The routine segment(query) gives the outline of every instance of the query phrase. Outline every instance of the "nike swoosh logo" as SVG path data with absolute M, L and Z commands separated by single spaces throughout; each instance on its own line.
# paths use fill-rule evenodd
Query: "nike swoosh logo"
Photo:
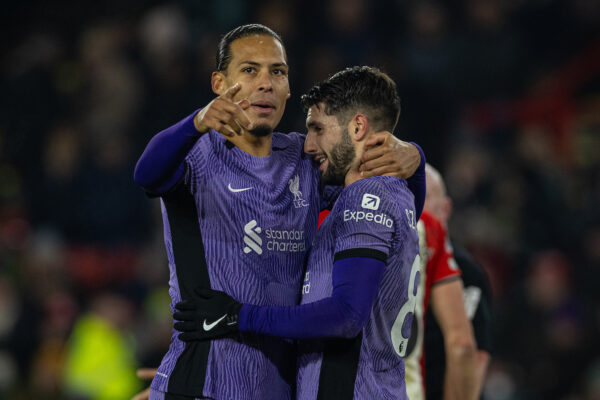
M 227 317 L 227 313 L 220 318 L 213 322 L 209 324 L 207 324 L 206 318 L 203 322 L 203 328 L 205 331 L 209 331 L 213 329 L 217 324 L 225 318 Z
M 230 191 L 235 193 L 237 192 L 241 192 L 252 189 L 252 187 L 236 189 L 232 188 L 230 183 L 229 182 L 228 188 Z

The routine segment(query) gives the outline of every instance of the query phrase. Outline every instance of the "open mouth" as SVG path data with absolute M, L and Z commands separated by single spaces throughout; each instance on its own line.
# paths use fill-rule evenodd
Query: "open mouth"
M 328 165 L 327 158 L 324 154 L 321 154 L 314 157 L 315 164 L 316 163 L 319 167 L 320 172 L 323 173 L 326 169 Z
M 259 114 L 267 114 L 271 113 L 275 110 L 275 106 L 271 103 L 267 102 L 256 102 L 251 104 L 252 109 Z

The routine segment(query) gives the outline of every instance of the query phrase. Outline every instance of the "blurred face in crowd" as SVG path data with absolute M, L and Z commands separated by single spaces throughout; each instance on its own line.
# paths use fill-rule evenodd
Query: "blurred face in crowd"
M 441 176 L 437 170 L 436 170 L 428 164 L 426 164 L 426 196 L 424 208 L 435 216 L 447 230 L 447 223 L 451 214 L 452 204 L 450 199 L 447 195 L 445 185 Z
M 344 184 L 345 177 L 356 157 L 356 153 L 352 139 L 351 139 L 346 126 L 340 126 L 338 119 L 335 115 L 327 115 L 324 110 L 325 106 L 323 102 L 310 107 L 307 114 L 306 126 L 308 131 L 304 147 L 304 151 L 313 156 L 315 161 L 319 164 L 319 169 L 321 173 L 321 180 L 323 184 L 342 185 Z
M 250 107 L 246 112 L 254 128 L 251 132 L 258 136 L 263 136 L 271 133 L 281 120 L 290 91 L 288 79 L 288 67 L 284 48 L 278 40 L 268 35 L 252 35 L 234 40 L 231 44 L 231 60 L 225 72 L 214 72 L 212 78 L 213 91 L 217 94 L 221 94 L 237 82 L 241 83 L 241 88 L 234 98 L 235 102 L 247 99 L 250 103 Z

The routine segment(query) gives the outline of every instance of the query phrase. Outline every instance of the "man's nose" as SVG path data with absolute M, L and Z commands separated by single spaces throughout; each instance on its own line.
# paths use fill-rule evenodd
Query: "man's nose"
M 259 79 L 259 83 L 258 90 L 261 91 L 272 91 L 272 77 L 269 71 L 261 71 L 258 78 Z
M 315 135 L 315 134 L 309 131 L 306 137 L 304 144 L 304 152 L 310 154 L 315 154 L 318 152 L 318 148 L 316 144 Z

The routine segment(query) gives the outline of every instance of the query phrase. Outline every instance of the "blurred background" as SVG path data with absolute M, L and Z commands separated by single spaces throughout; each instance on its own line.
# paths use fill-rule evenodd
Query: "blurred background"
M 166 1 L 27 1 L 6 3 L 1 14 L 0 111 L 0 399 L 125 399 L 147 385 L 135 377 L 136 366 L 157 366 L 170 341 L 171 324 L 167 286 L 168 274 L 158 200 L 148 200 L 132 180 L 134 165 L 150 137 L 213 99 L 209 84 L 219 36 L 241 23 L 262 22 L 282 34 L 288 52 L 292 95 L 279 131 L 304 131 L 304 114 L 298 99 L 313 83 L 346 66 L 365 64 L 381 67 L 397 81 L 404 106 L 396 135 L 422 144 L 429 161 L 444 174 L 455 207 L 450 234 L 469 249 L 490 275 L 494 298 L 494 351 L 484 391 L 486 400 L 531 399 L 600 400 L 600 180 L 600 0 L 429 0 Z

